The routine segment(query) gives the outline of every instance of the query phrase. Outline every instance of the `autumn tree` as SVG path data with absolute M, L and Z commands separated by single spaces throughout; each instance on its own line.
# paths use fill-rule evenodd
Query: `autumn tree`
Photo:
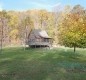
M 74 6 L 74 7 L 70 13 L 66 15 L 59 27 L 59 43 L 66 46 L 70 47 L 74 47 L 74 53 L 76 49 L 76 47 L 86 47 L 86 26 L 85 28 L 86 24 L 84 23 L 86 23 L 84 19 L 85 19 L 86 12 L 85 14 L 84 12 L 84 8 L 83 10 L 81 6 L 81 9 L 80 6 L 76 6 L 78 5 Z M 79 9 L 81 10 L 78 10 Z
M 8 22 L 9 16 L 8 16 L 6 11 L 4 10 L 0 12 L 0 41 L 1 53 L 2 51 L 2 47 L 7 44 L 8 44 L 8 31 L 9 33 Z
M 22 22 L 23 28 L 23 32 L 22 30 L 23 34 L 22 37 L 26 48 L 26 43 L 28 42 L 28 38 L 30 33 L 34 28 L 34 24 L 32 20 L 29 16 L 26 16 L 24 20 Z M 25 48 L 24 47 L 24 49 L 25 49 Z
M 46 23 L 48 19 L 48 12 L 45 10 L 39 10 L 38 15 L 40 25 L 41 29 L 44 29 L 45 28 L 47 23 Z
M 11 43 L 15 44 L 19 38 L 19 29 L 18 31 L 19 23 L 19 19 L 20 21 L 18 14 L 18 12 L 12 11 L 8 11 L 8 14 L 10 17 L 8 25 L 9 27 L 9 34 L 10 44 L 13 44 Z

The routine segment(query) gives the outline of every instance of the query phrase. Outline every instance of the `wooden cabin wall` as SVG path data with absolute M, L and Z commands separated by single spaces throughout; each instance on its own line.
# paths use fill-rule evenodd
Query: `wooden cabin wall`
M 28 40 L 32 42 L 32 41 L 35 42 L 42 42 L 42 38 L 41 37 L 37 37 L 33 34 L 35 33 L 31 33 Z
M 30 34 L 29 39 L 27 40 L 31 41 L 35 41 L 35 37 L 34 34 Z

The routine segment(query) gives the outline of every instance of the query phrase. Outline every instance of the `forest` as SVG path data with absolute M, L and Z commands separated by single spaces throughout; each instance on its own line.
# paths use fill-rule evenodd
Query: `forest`
M 48 11 L 43 9 L 41 10 L 35 9 L 24 11 L 5 11 L 7 10 L 0 11 L 0 45 L 1 47 L 13 45 L 21 45 L 25 44 L 25 43 L 27 40 L 27 38 L 31 30 L 35 29 L 39 29 L 46 30 L 50 37 L 51 36 L 53 39 L 53 44 L 58 45 L 58 44 L 64 46 L 70 47 L 74 47 L 74 52 L 76 47 L 85 48 L 86 46 L 86 9 L 80 5 L 76 5 L 73 7 L 68 5 L 64 7 L 65 8 L 60 9 L 56 7 L 51 11 Z

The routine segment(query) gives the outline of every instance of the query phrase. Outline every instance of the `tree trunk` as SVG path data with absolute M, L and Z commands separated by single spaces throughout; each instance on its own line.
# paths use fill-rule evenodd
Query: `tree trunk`
M 43 29 L 42 24 L 42 19 L 41 22 L 41 29 Z
M 74 54 L 76 51 L 76 46 L 74 44 Z
M 1 52 L 2 54 L 3 42 L 3 18 L 2 21 L 2 26 L 1 30 L 2 28 L 1 33 Z

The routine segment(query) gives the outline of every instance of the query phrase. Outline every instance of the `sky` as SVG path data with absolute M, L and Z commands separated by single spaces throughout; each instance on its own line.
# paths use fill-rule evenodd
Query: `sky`
M 49 11 L 51 11 L 55 6 L 59 7 L 57 6 L 63 5 L 61 6 L 69 5 L 73 6 L 79 4 L 84 7 L 86 8 L 86 0 L 0 0 L 0 10 L 12 10 L 23 11 L 33 9 L 45 9 Z

